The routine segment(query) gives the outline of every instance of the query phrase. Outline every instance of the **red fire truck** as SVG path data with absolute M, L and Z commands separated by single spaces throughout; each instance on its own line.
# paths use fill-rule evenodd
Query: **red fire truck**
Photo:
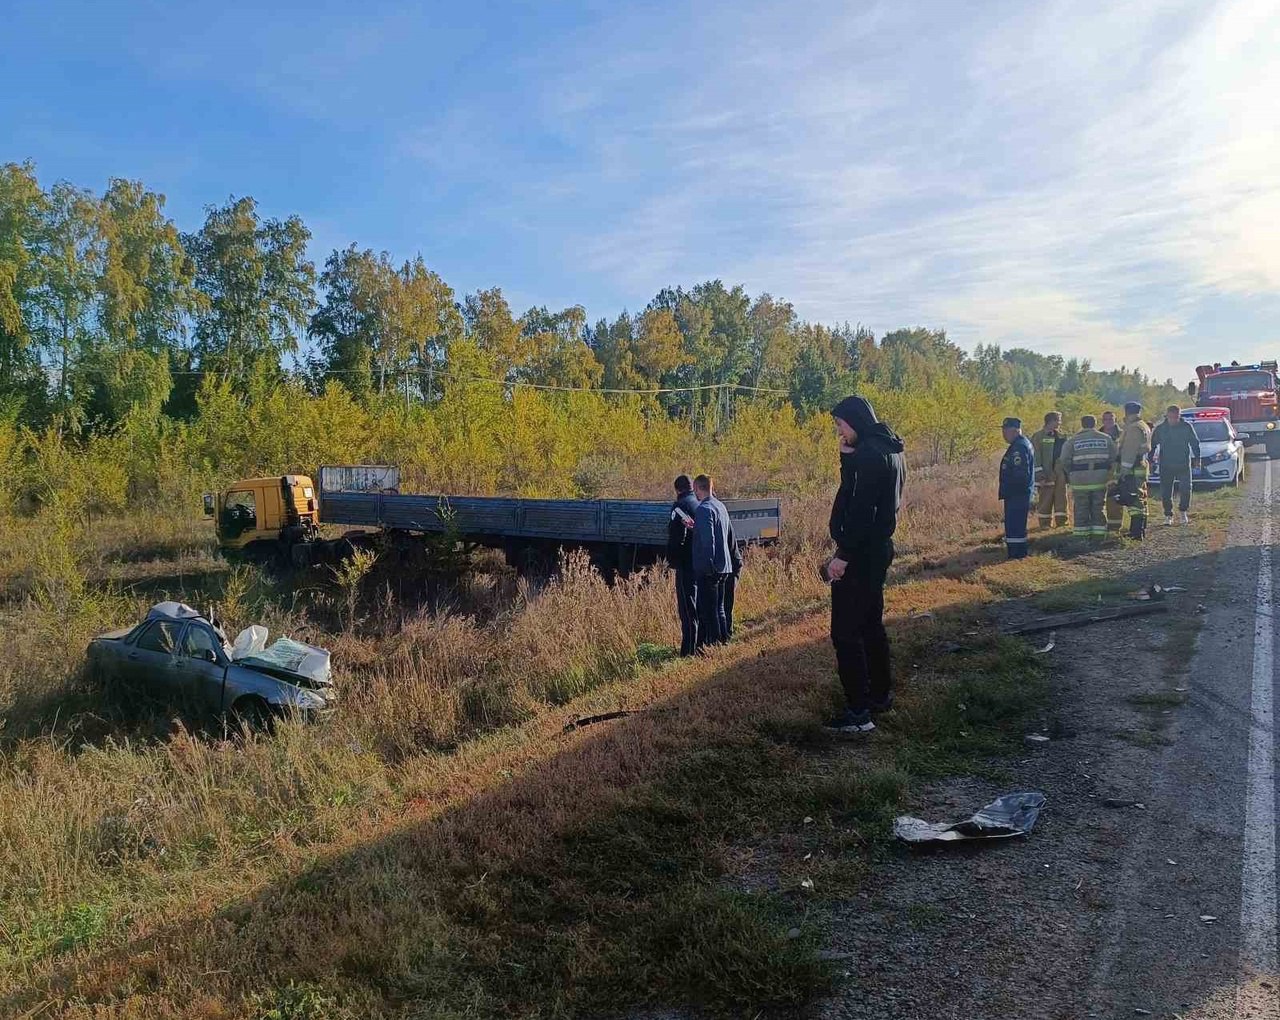
M 1240 439 L 1248 446 L 1264 444 L 1270 459 L 1280 458 L 1280 423 L 1278 403 L 1277 361 L 1265 361 L 1255 364 L 1242 365 L 1234 363 L 1228 366 L 1218 364 L 1198 366 L 1196 372 L 1199 379 L 1197 406 L 1225 408 Z

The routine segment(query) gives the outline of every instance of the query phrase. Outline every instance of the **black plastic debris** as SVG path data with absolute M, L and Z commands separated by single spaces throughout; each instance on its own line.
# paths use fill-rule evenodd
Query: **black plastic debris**
M 1032 830 L 1046 801 L 1045 795 L 1038 792 L 1017 792 L 1004 795 L 982 808 L 968 819 L 957 823 L 932 823 L 909 816 L 899 816 L 894 823 L 894 836 L 906 842 L 916 844 L 984 839 L 999 839 L 1025 835 Z

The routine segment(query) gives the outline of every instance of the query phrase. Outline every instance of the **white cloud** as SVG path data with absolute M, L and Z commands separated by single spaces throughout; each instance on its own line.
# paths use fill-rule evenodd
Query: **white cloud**
M 1218 296 L 1280 293 L 1280 121 L 1275 112 L 1280 83 L 1280 7 L 1258 0 L 1080 5 L 1074 1 L 989 10 L 981 23 L 950 7 L 885 8 L 851 18 L 835 8 L 799 26 L 758 12 L 692 46 L 667 46 L 656 66 L 675 79 L 655 92 L 643 73 L 646 51 L 632 51 L 617 74 L 596 63 L 574 71 L 552 89 L 571 97 L 579 142 L 600 156 L 582 170 L 634 168 L 631 196 L 616 196 L 613 222 L 591 231 L 587 249 L 597 264 L 633 294 L 708 272 L 789 297 L 803 315 L 829 320 L 858 319 L 881 328 L 924 322 L 948 327 L 963 341 L 985 340 L 1088 355 L 1101 364 L 1140 363 L 1157 374 L 1188 375 L 1196 355 L 1191 323 L 1204 302 Z M 594 82 L 588 101 L 574 85 L 579 75 Z

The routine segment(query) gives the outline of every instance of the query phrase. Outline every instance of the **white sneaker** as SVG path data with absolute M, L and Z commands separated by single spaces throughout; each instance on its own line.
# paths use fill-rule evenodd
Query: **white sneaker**
M 1187 525 L 1190 523 L 1189 514 L 1184 511 L 1181 515 L 1181 522 L 1183 525 Z
M 1172 526 L 1173 522 L 1173 518 L 1172 515 L 1166 516 L 1166 517 L 1164 522 L 1165 526 Z

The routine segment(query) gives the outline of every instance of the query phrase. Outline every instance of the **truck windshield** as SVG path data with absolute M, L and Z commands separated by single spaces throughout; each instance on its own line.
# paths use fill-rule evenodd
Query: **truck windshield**
M 1228 428 L 1226 423 L 1222 421 L 1201 421 L 1193 423 L 1193 429 L 1201 442 L 1226 442 L 1229 438 Z
M 1250 372 L 1235 372 L 1210 376 L 1204 381 L 1202 393 L 1208 396 L 1222 396 L 1245 391 L 1270 390 L 1275 387 L 1270 373 L 1261 371 Z

